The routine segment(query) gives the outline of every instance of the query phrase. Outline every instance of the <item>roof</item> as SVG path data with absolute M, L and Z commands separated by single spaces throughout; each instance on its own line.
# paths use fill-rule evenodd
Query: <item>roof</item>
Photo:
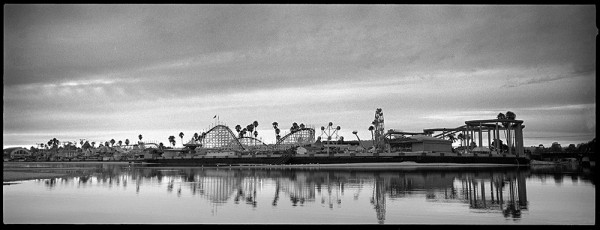
M 414 142 L 436 142 L 447 143 L 451 143 L 451 141 L 424 135 L 417 135 L 413 136 L 400 139 L 396 139 L 395 142 L 413 143 Z
M 7 150 L 12 150 L 21 148 L 23 147 L 12 147 L 8 148 L 2 149 L 6 151 Z
M 13 148 L 9 148 L 3 149 L 3 155 L 10 154 L 11 154 L 16 151 L 25 151 L 29 154 L 31 153 L 28 149 L 20 147 L 11 147 Z
M 28 149 L 21 147 L 13 147 L 9 148 L 3 149 L 4 152 L 11 152 L 15 150 L 20 150 L 18 149 L 29 151 Z
M 450 142 L 452 141 L 442 139 L 429 136 L 421 135 L 414 135 L 416 136 L 408 137 L 419 141 L 439 141 L 446 142 Z
M 425 133 L 421 132 L 407 132 L 401 131 L 392 130 L 388 131 L 388 134 L 394 134 L 411 135 L 422 135 Z

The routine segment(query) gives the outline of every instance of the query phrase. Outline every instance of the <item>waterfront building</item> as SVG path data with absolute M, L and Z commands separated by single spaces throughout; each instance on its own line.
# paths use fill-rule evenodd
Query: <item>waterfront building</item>
M 314 154 L 321 150 L 322 149 L 318 147 L 306 146 L 301 146 L 296 149 L 296 154 L 302 155 L 309 154 Z
M 57 156 L 61 159 L 70 159 L 75 158 L 83 154 L 82 153 L 80 150 L 74 149 L 66 149 L 62 148 L 58 150 Z
M 3 155 L 4 161 L 12 160 L 17 159 L 24 159 L 24 158 L 32 156 L 32 153 L 28 150 L 24 148 L 20 147 L 15 147 L 11 148 L 7 148 L 3 150 Z
M 435 152 L 451 152 L 452 150 L 451 141 L 433 137 L 422 135 L 416 135 L 408 137 L 402 136 L 395 137 L 394 135 L 399 133 L 389 133 L 392 138 L 388 139 L 390 151 L 399 151 L 416 152 L 420 151 Z

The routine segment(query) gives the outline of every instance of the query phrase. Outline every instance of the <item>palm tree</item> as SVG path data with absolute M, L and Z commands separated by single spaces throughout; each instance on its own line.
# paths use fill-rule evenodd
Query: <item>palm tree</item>
M 506 115 L 502 113 L 500 113 L 496 116 L 498 117 L 496 118 L 501 120 L 506 119 Z
M 114 146 L 115 140 L 113 139 L 110 140 L 111 146 L 111 147 Z
M 173 136 L 169 136 L 168 139 L 170 143 L 174 146 L 175 146 L 175 137 Z
M 60 145 L 60 141 L 58 139 L 54 138 L 49 141 L 49 145 L 53 146 L 52 147 L 52 148 L 56 147 L 58 148 L 59 143 Z
M 238 135 L 238 137 L 242 129 L 240 125 L 239 124 L 235 126 L 235 130 L 237 131 Z
M 253 140 L 252 141 L 255 146 L 256 142 L 256 139 L 258 134 L 257 130 L 254 130 L 254 132 L 250 134 L 252 135 L 252 134 L 254 135 L 255 139 Z M 256 127 L 256 125 L 255 127 L 253 122 L 253 129 L 257 128 Z M 257 126 L 258 124 L 255 120 L 256 124 Z
M 299 126 L 300 129 L 304 129 L 305 127 L 305 126 L 302 122 Z
M 247 128 L 246 128 L 249 133 L 250 137 L 251 136 L 254 130 L 254 128 L 253 124 L 251 124 L 247 125 Z
M 453 144 L 457 139 L 453 133 L 447 135 L 448 139 L 448 140 L 452 141 Z
M 181 139 L 182 140 L 182 144 L 183 144 L 183 140 L 184 134 L 185 133 L 181 132 L 180 131 L 179 136 Z
M 258 121 L 254 121 L 253 124 L 254 128 L 257 129 L 255 128 L 259 125 Z
M 375 146 L 374 133 L 373 132 L 375 128 L 373 127 L 375 126 L 369 126 L 368 130 L 371 132 L 372 136 L 373 146 Z
M 198 133 L 194 133 L 193 137 L 195 141 L 197 141 L 199 136 Z
M 502 113 L 500 113 L 497 115 L 497 119 L 502 120 L 503 120 L 507 119 L 506 115 Z M 501 122 L 501 123 L 505 128 L 509 125 L 508 124 L 507 122 Z M 508 136 L 506 128 L 505 131 L 505 137 L 508 141 Z M 499 140 L 499 137 L 498 138 Z
M 457 135 L 457 139 L 461 141 L 461 146 L 464 146 L 463 143 L 465 139 L 465 136 L 461 133 L 460 133 Z
M 241 138 L 246 134 L 247 130 L 247 128 L 243 128 L 240 132 L 239 134 L 239 138 Z
M 277 129 L 278 126 L 278 122 L 273 122 L 272 124 L 274 129 Z
M 139 134 L 138 139 L 139 137 L 140 143 L 142 139 L 142 134 Z
M 118 142 L 119 147 L 120 146 L 122 146 L 122 142 L 123 143 L 120 139 Z
M 125 141 L 126 146 L 128 146 L 130 142 L 127 138 Z
M 511 111 L 508 111 L 506 114 L 506 119 L 513 120 L 517 119 L 516 118 L 516 114 Z
M 505 114 L 501 113 L 500 112 L 497 116 L 497 119 L 502 120 L 506 120 L 507 118 Z M 507 123 L 506 122 L 502 122 L 502 125 L 506 127 L 507 125 Z
M 95 146 L 96 142 L 91 142 L 92 147 L 95 148 Z
M 448 140 L 450 140 L 453 144 L 457 139 L 453 133 L 452 133 L 448 135 Z
M 514 143 L 512 139 L 513 139 L 513 136 L 510 130 L 511 127 L 509 126 L 512 126 L 512 123 L 507 123 L 508 125 L 508 130 L 507 128 L 508 134 L 507 143 L 510 149 Z M 511 120 L 515 120 L 516 118 L 516 114 L 511 111 L 507 111 L 506 115 L 506 119 Z

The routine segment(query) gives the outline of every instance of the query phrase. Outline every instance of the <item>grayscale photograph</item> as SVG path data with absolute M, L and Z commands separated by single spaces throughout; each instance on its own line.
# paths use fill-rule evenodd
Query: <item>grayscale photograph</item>
M 360 226 L 429 225 L 509 225 L 594 226 L 596 222 L 596 43 L 598 34 L 595 5 L 333 4 L 4 4 L 3 109 L 3 223 L 7 225 L 39 224 L 132 225 L 178 224 L 207 225 L 346 225 Z

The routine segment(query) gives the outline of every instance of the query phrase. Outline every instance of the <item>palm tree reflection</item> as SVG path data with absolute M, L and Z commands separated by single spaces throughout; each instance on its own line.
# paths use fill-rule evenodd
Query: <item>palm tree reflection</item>
M 470 209 L 496 211 L 503 217 L 517 219 L 522 217 L 522 212 L 528 209 L 527 194 L 525 180 L 530 171 L 508 170 L 494 170 L 484 171 L 473 169 L 455 169 L 442 171 L 412 170 L 361 170 L 349 169 L 345 170 L 259 169 L 244 169 L 186 168 L 166 169 L 146 167 L 126 167 L 112 165 L 90 169 L 95 173 L 72 178 L 42 180 L 49 189 L 73 179 L 80 185 L 95 185 L 125 187 L 131 182 L 135 184 L 135 190 L 138 194 L 145 189 L 153 189 L 157 183 L 169 195 L 185 197 L 186 193 L 193 197 L 201 197 L 212 205 L 215 212 L 217 207 L 229 203 L 236 205 L 247 205 L 253 208 L 260 208 L 261 204 L 260 196 L 273 197 L 262 201 L 274 208 L 283 205 L 301 207 L 311 203 L 315 203 L 326 209 L 341 209 L 345 201 L 361 203 L 360 194 L 363 189 L 372 189 L 368 205 L 373 208 L 378 223 L 383 224 L 386 220 L 387 201 L 391 204 L 400 199 L 423 197 L 428 202 L 447 202 L 466 203 Z M 350 190 L 349 200 L 344 200 L 348 189 Z M 172 193 L 176 187 L 176 194 Z
M 375 181 L 374 185 L 373 194 L 371 198 L 371 204 L 374 205 L 374 208 L 376 212 L 377 219 L 379 224 L 383 224 L 385 220 L 386 201 L 385 198 L 386 192 L 385 185 L 385 181 L 384 179 L 380 177 L 379 173 L 375 173 Z

